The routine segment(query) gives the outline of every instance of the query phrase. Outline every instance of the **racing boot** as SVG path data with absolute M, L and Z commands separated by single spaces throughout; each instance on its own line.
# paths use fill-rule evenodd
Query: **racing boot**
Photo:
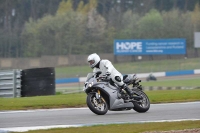
M 130 97 L 132 100 L 134 92 L 128 87 L 129 86 L 124 85 L 124 89 Z

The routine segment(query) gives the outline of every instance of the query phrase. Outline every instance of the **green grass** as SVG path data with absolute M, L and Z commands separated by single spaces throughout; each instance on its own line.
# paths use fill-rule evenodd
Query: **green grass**
M 168 90 L 152 91 L 146 91 L 147 96 L 148 95 L 151 102 L 152 103 L 162 103 L 175 102 L 196 101 L 200 101 L 200 89 L 195 89 L 193 90 Z
M 190 58 L 188 59 L 182 59 L 166 60 L 148 61 L 135 62 L 121 63 L 113 64 L 116 68 L 118 70 L 123 74 L 139 73 L 154 72 L 168 71 L 183 70 L 188 70 L 199 69 L 200 63 L 200 62 L 199 58 Z M 80 76 L 82 77 L 87 75 L 87 73 L 92 71 L 90 67 L 87 65 L 83 65 L 85 66 L 74 66 L 62 67 L 58 67 L 54 70 L 56 70 L 56 76 L 57 78 L 70 77 L 76 77 Z
M 28 133 L 123 133 L 121 132 L 128 133 L 136 133 L 154 131 L 163 131 L 178 130 L 189 129 L 200 128 L 200 121 L 185 121 L 181 122 L 171 122 L 153 123 L 146 123 L 128 124 L 118 124 L 106 125 L 90 126 L 86 127 L 70 128 L 61 128 L 55 129 L 41 130 L 31 131 L 25 132 Z
M 83 93 L 77 93 L 73 94 L 60 95 L 44 96 L 27 97 L 15 98 L 0 98 L 0 110 L 12 110 L 29 109 L 34 109 L 51 108 L 55 108 L 72 107 L 76 107 L 85 106 L 85 99 L 86 95 Z
M 169 88 L 174 87 L 179 88 L 183 87 L 188 88 L 193 88 L 191 89 L 196 88 L 196 89 L 199 88 L 200 90 L 200 77 L 196 77 L 192 79 L 186 79 L 178 80 L 172 79 L 162 80 L 143 82 L 142 80 L 141 85 L 142 85 L 144 89 L 149 87 L 154 88 L 162 87 L 163 88 Z M 78 92 L 82 90 L 83 84 L 81 84 L 81 85 L 77 83 L 78 84 L 72 84 L 74 85 L 68 84 L 64 87 L 62 88 L 57 87 L 56 91 L 62 93 Z
M 182 86 L 189 87 L 197 87 L 199 86 L 200 88 L 200 77 L 196 79 L 190 79 L 174 80 L 167 80 L 159 81 L 158 79 L 158 81 L 142 82 L 141 83 L 142 86 L 155 86 L 174 87 Z
M 13 110 L 32 109 L 50 108 L 54 108 L 73 107 L 81 107 L 86 106 L 86 94 L 84 93 L 76 93 L 74 94 L 57 95 L 51 96 L 40 96 L 32 97 L 12 98 L 0 98 L 0 110 Z M 146 93 L 150 99 L 151 103 L 159 103 L 176 102 L 195 101 L 200 101 L 200 89 L 195 89 L 191 90 L 170 90 L 150 91 L 146 91 Z

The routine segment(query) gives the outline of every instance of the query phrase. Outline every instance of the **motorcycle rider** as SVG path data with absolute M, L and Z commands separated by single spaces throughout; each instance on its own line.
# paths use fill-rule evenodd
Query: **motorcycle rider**
M 130 97 L 131 98 L 132 98 L 133 92 L 133 91 L 129 89 L 127 85 L 123 82 L 123 77 L 121 73 L 115 69 L 115 68 L 109 60 L 105 59 L 101 60 L 99 56 L 95 53 L 89 55 L 87 60 L 89 64 L 89 65 L 93 70 L 93 72 L 101 71 L 103 75 L 107 75 L 108 77 L 112 79 L 113 82 L 117 84 L 120 88 L 120 89 L 124 89 L 128 94 Z

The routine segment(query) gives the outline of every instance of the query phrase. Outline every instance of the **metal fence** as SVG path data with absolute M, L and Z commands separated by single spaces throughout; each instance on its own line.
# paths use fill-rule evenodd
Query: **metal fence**
M 1 70 L 0 73 L 0 97 L 21 97 L 21 70 L 16 70 L 16 69 L 14 70 Z

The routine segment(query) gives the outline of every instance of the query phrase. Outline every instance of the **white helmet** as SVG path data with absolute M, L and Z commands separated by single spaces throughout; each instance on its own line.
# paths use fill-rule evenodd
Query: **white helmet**
M 97 65 L 100 60 L 99 54 L 98 56 L 96 53 L 94 53 L 89 55 L 87 60 L 88 62 L 90 67 L 93 68 Z

